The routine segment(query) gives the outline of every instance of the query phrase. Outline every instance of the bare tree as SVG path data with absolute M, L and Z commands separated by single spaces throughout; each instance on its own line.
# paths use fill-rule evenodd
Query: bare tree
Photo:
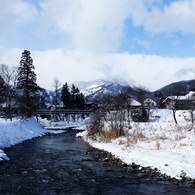
M 59 103 L 60 96 L 59 93 L 59 89 L 61 85 L 61 84 L 58 78 L 56 77 L 54 77 L 53 80 L 52 86 L 54 87 L 54 91 L 55 95 L 53 103 L 55 104 L 53 105 L 58 105 Z
M 191 128 L 190 129 L 190 130 L 193 129 L 195 118 L 195 91 L 194 93 L 188 96 L 188 108 L 189 106 L 188 110 L 190 115 L 190 120 L 192 124 Z
M 176 105 L 177 101 L 179 100 L 179 96 L 174 96 L 170 97 L 172 98 L 169 107 L 170 105 L 170 109 L 171 109 L 173 114 L 173 118 L 175 122 L 176 126 L 178 124 L 176 116 L 176 110 L 177 112 Z
M 17 67 L 9 67 L 9 66 L 5 64 L 1 64 L 0 67 L 0 69 L 1 75 L 4 80 L 6 84 L 5 99 L 5 107 L 6 117 L 11 119 L 12 118 L 12 114 L 17 110 L 15 110 L 17 106 L 16 105 L 17 103 L 15 97 L 17 92 L 16 91 L 17 70 Z
M 140 86 L 136 88 L 138 98 L 137 98 L 140 103 L 141 103 L 142 107 L 143 108 L 139 109 L 139 121 L 148 122 L 149 122 L 150 118 L 151 106 L 149 105 L 144 105 L 144 101 L 147 100 L 145 99 L 151 97 L 151 93 L 149 89 L 143 86 Z
M 116 98 L 116 105 L 123 113 L 125 110 L 125 120 L 127 120 L 128 127 L 130 128 L 131 114 L 131 104 L 132 100 L 131 95 L 131 88 L 127 87 L 125 87 L 118 95 Z

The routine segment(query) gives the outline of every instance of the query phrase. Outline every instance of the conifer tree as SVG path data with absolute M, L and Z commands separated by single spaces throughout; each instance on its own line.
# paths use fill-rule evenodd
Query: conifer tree
M 84 97 L 82 93 L 80 92 L 78 88 L 74 86 L 74 83 L 72 86 L 71 92 L 71 96 L 72 108 L 83 109 L 84 109 L 85 105 Z
M 79 89 L 74 86 L 76 85 L 72 84 L 71 93 L 71 99 L 70 97 L 71 101 L 71 107 L 75 109 L 76 107 L 77 109 L 77 97 L 79 93 Z
M 77 96 L 77 108 L 80 109 L 84 109 L 85 108 L 85 104 L 84 95 L 81 93 L 80 92 Z
M 67 83 L 65 83 L 62 88 L 61 93 L 61 98 L 65 108 L 67 109 L 71 108 L 70 95 L 69 88 Z
M 35 68 L 33 64 L 33 60 L 30 55 L 31 55 L 30 51 L 24 50 L 24 51 L 21 58 L 20 63 L 18 70 L 17 87 L 19 94 L 18 98 L 20 105 L 20 113 L 27 117 L 31 116 L 34 110 L 35 110 L 35 106 L 38 98 L 36 93 L 39 88 L 36 83 L 36 75 L 34 71 Z

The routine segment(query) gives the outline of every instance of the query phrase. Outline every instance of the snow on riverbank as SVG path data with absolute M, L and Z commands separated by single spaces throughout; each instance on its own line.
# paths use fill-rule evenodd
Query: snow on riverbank
M 72 118 L 68 120 L 65 118 L 64 120 L 60 121 L 55 121 L 49 120 L 45 118 L 44 119 L 40 118 L 38 119 L 40 124 L 46 129 L 54 129 L 59 130 L 70 129 L 85 130 L 86 128 L 86 124 L 88 123 L 89 119 L 89 117 L 88 117 L 84 119 L 83 119 L 80 117 L 76 117 L 76 119 Z
M 38 123 L 37 123 L 35 119 L 31 118 L 26 120 L 22 120 L 14 118 L 13 119 L 12 121 L 0 118 L 0 161 L 5 160 L 10 160 L 4 152 L 3 149 L 7 147 L 10 147 L 23 141 L 36 137 L 44 135 L 49 132 L 50 132 L 52 131 L 46 130 Z M 53 130 L 52 133 L 57 133 L 54 131 Z
M 91 145 L 96 148 L 102 149 L 106 151 L 110 152 L 123 161 L 128 164 L 132 164 L 133 162 L 144 167 L 148 167 L 157 168 L 161 173 L 180 179 L 185 176 L 195 179 L 195 130 L 193 129 L 189 131 L 191 123 L 186 121 L 186 119 L 189 115 L 188 111 L 177 111 L 176 113 L 178 121 L 177 127 L 174 122 L 171 110 L 156 110 L 152 113 L 154 117 L 150 123 L 132 123 L 132 129 L 128 130 L 126 136 L 120 137 L 108 143 L 95 141 L 87 137 L 87 131 L 77 134 L 77 136 L 80 136 Z

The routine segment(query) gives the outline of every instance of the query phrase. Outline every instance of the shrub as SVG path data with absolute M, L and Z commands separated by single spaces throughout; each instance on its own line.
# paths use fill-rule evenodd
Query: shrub
M 88 134 L 87 136 L 91 138 L 93 140 L 97 140 L 97 137 L 101 136 L 104 130 L 104 123 L 102 117 L 98 115 L 97 115 L 92 119 L 91 120 L 91 121 L 89 125 L 87 126 Z

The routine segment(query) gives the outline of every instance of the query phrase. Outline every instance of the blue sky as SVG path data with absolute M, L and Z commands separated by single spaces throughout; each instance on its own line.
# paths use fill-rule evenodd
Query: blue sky
M 5 63 L 13 65 L 18 64 L 21 51 L 25 49 L 30 50 L 37 65 L 38 77 L 40 74 L 39 82 L 44 86 L 49 87 L 44 80 L 45 76 L 43 72 L 43 67 L 48 67 L 48 77 L 51 81 L 53 77 L 58 76 L 63 79 L 62 71 L 57 71 L 51 63 L 58 62 L 58 69 L 64 70 L 75 71 L 75 68 L 79 70 L 75 77 L 70 74 L 66 75 L 68 81 L 73 82 L 77 80 L 87 80 L 97 77 L 108 76 L 107 70 L 111 70 L 109 76 L 114 77 L 124 78 L 133 84 L 143 84 L 149 85 L 152 89 L 157 88 L 165 84 L 183 79 L 193 79 L 195 76 L 194 69 L 195 65 L 193 61 L 195 57 L 195 0 L 119 0 L 38 0 L 0 0 L 0 23 L 1 27 L 0 38 L 0 63 Z M 138 69 L 145 66 L 152 67 L 149 73 L 151 80 L 146 77 L 141 77 L 128 74 L 132 68 L 127 66 L 129 59 L 133 67 L 138 67 Z M 160 62 L 155 62 L 156 58 L 158 58 L 172 63 L 172 69 L 165 73 Z M 156 86 L 152 86 L 154 80 L 160 72 L 167 76 L 158 80 Z M 182 68 L 186 68 L 185 75 L 176 76 L 175 71 L 181 72 Z M 9 54 L 14 50 L 15 57 L 8 58 Z M 44 55 L 48 60 L 42 59 Z M 82 69 L 86 71 L 81 75 Z M 174 70 L 176 66 L 179 70 Z
M 153 55 L 167 56 L 176 57 L 176 56 L 183 57 L 194 57 L 195 55 L 195 35 L 193 34 L 184 34 L 181 32 L 171 32 L 173 33 L 165 32 L 153 35 L 151 32 L 146 31 L 143 26 L 133 26 L 132 21 L 128 19 L 125 23 L 125 28 L 124 26 L 125 31 L 124 36 L 121 42 L 121 45 L 118 51 L 121 52 L 138 53 L 148 54 Z

